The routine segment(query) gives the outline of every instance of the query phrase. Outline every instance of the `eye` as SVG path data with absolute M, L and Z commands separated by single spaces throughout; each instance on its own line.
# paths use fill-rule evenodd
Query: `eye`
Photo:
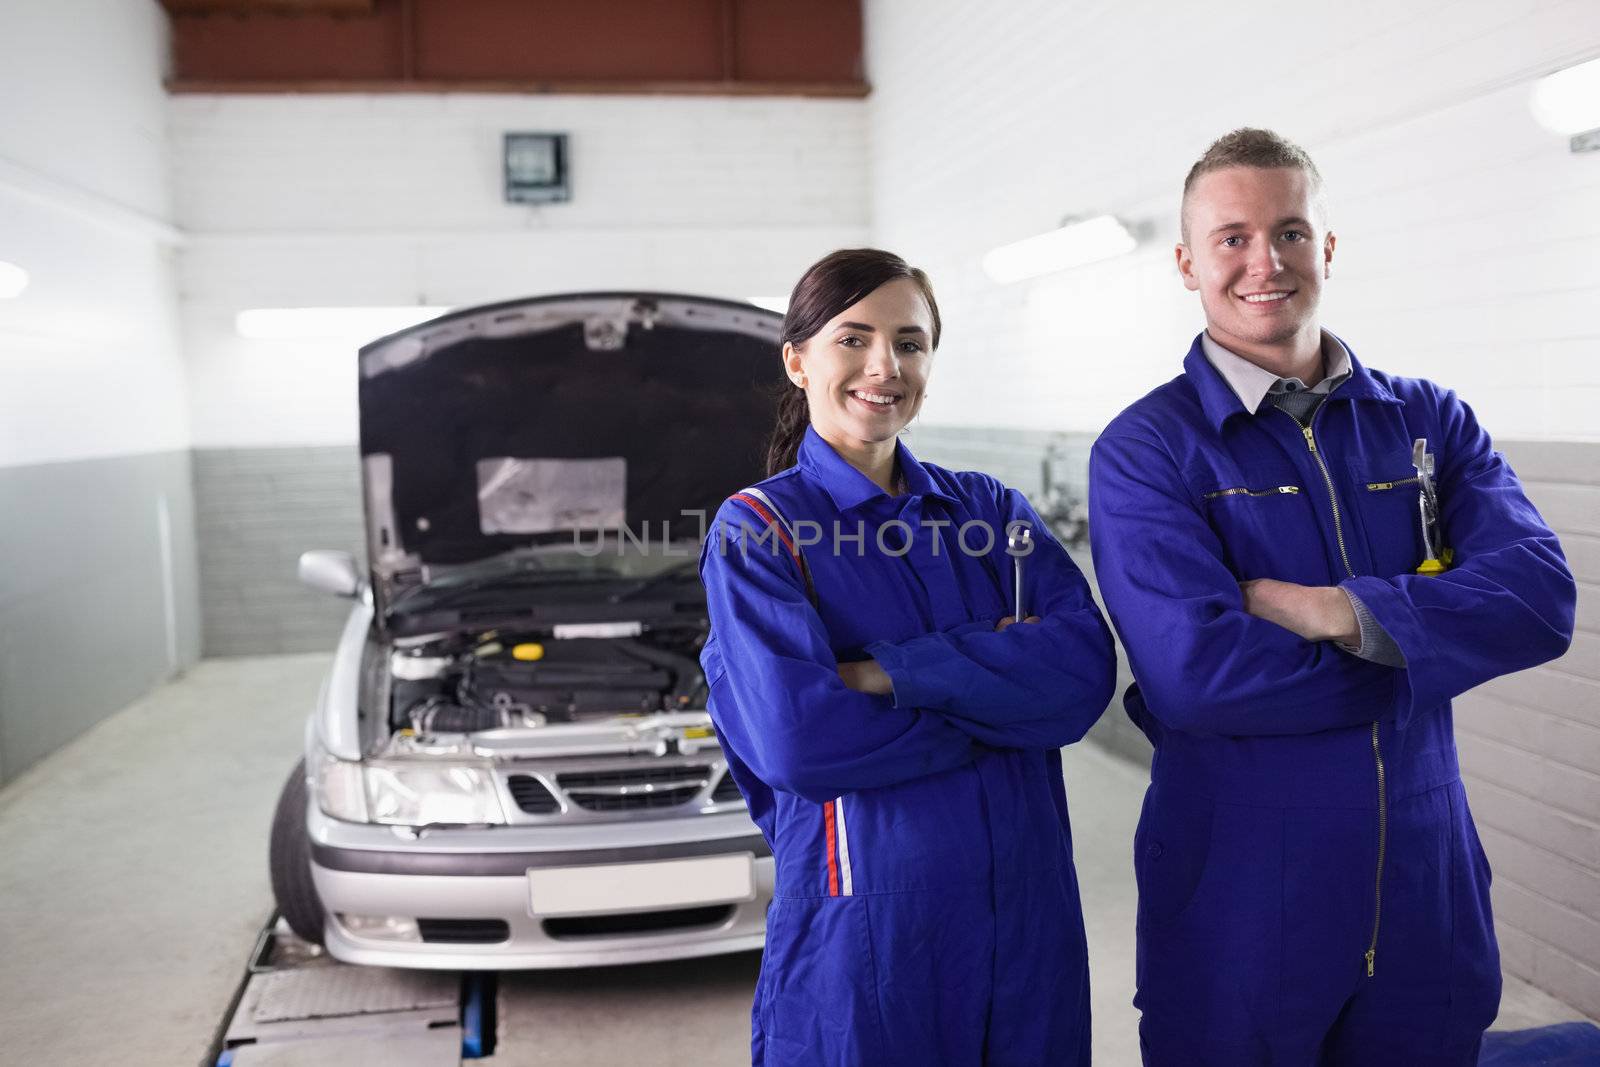
M 1225 247 L 1232 248 L 1241 247 L 1243 243 L 1243 237 L 1239 235 L 1230 235 L 1223 238 L 1220 243 Z
M 1307 234 L 1297 229 L 1292 229 L 1284 232 L 1283 239 L 1292 243 L 1297 243 L 1309 239 Z
M 845 334 L 840 337 L 836 343 L 845 347 L 858 347 L 864 343 L 859 336 L 851 334 Z
M 900 351 L 911 353 L 919 353 L 923 351 L 923 346 L 920 342 L 912 340 L 902 340 L 899 345 Z

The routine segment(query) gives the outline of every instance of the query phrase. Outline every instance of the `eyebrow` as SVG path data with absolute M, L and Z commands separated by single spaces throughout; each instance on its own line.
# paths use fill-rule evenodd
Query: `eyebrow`
M 875 327 L 869 324 L 850 321 L 846 321 L 838 324 L 837 328 L 848 328 L 870 333 L 876 333 Z M 901 326 L 896 332 L 901 335 L 908 334 L 924 334 L 928 333 L 923 327 L 915 325 Z
M 1289 225 L 1297 225 L 1310 229 L 1311 225 L 1308 220 L 1298 216 L 1289 216 L 1279 219 L 1274 225 L 1274 229 Z M 1228 222 L 1213 228 L 1208 233 L 1208 237 L 1227 231 L 1248 228 L 1248 224 L 1241 222 Z

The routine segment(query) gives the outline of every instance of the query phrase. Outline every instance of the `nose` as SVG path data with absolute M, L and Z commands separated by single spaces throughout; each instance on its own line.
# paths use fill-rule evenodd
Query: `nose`
M 1282 266 L 1281 259 L 1276 242 L 1270 240 L 1253 242 L 1248 262 L 1248 269 L 1252 277 L 1268 278 L 1279 272 Z
M 883 336 L 875 338 L 869 347 L 864 368 L 869 377 L 876 379 L 893 379 L 899 377 L 899 359 L 895 352 L 893 339 Z

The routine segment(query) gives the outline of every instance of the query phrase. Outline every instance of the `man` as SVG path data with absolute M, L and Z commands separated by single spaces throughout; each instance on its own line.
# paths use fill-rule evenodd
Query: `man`
M 1570 643 L 1576 590 L 1559 545 L 1466 405 L 1443 387 L 1368 369 L 1317 320 L 1337 241 L 1327 225 L 1320 176 L 1306 153 L 1267 130 L 1239 129 L 1214 143 L 1186 179 L 1177 263 L 1186 287 L 1199 293 L 1207 327 L 1189 348 L 1182 373 L 1117 416 L 1091 454 L 1090 527 L 1099 584 L 1136 676 L 1124 704 L 1156 749 L 1135 845 L 1141 1044 L 1146 1065 L 1347 1065 L 1411 1067 L 1475 1065 L 1482 1033 L 1497 1014 L 1501 977 L 1488 896 L 1489 874 L 1459 780 L 1449 700 L 1479 683 L 1560 656 Z

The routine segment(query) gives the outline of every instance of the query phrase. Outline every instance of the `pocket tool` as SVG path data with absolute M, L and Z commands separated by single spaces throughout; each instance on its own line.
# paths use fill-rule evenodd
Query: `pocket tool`
M 1014 610 L 1013 617 L 1018 623 L 1026 619 L 1024 596 L 1024 558 L 1031 550 L 1031 528 L 1023 526 L 1008 535 L 1008 553 L 1012 555 L 1014 567 Z
M 1412 460 L 1419 488 L 1419 514 L 1425 557 L 1416 572 L 1425 575 L 1436 575 L 1446 571 L 1449 560 L 1449 550 L 1442 546 L 1437 496 L 1433 478 L 1436 457 L 1426 451 L 1426 438 L 1416 438 L 1413 445 Z

